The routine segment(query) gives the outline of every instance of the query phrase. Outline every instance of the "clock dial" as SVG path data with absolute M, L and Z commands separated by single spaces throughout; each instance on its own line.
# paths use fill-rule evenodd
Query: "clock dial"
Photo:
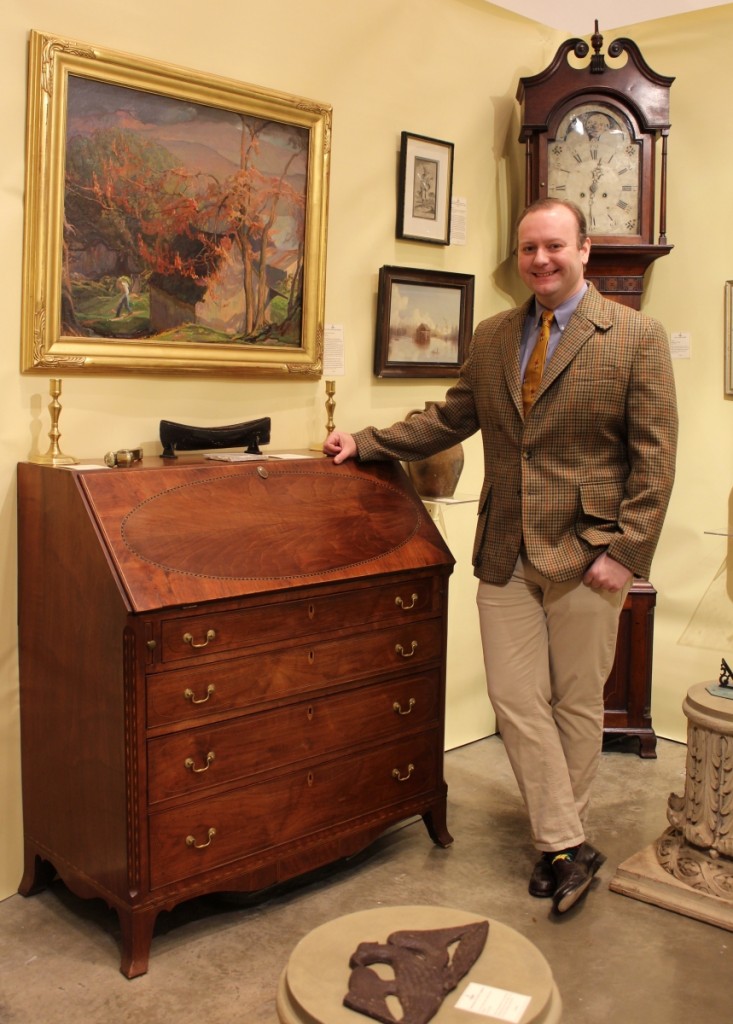
M 586 216 L 590 235 L 613 236 L 634 236 L 640 233 L 640 144 L 634 141 L 630 124 L 623 113 L 611 105 L 594 102 L 580 104 L 572 108 L 561 121 L 554 139 L 550 138 L 547 143 L 548 178 L 547 195 L 572 200 L 581 208 Z

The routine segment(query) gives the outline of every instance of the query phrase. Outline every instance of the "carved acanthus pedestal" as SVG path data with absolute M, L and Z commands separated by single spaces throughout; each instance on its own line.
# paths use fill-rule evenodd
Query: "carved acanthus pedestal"
M 684 795 L 670 794 L 667 806 L 667 818 L 670 825 L 654 843 L 619 866 L 610 885 L 613 890 L 719 926 L 733 931 L 733 702 L 712 683 L 700 683 L 691 687 L 683 703 L 683 710 L 688 720 L 686 775 Z
M 684 795 L 670 794 L 666 815 L 671 826 L 658 840 L 657 853 L 661 866 L 681 882 L 714 896 L 733 900 L 733 702 L 711 695 L 706 686 L 691 688 L 683 705 L 683 710 L 688 719 L 686 781 Z

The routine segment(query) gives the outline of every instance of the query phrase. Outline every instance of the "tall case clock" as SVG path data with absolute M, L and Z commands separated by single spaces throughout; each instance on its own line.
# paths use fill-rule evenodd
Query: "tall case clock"
M 626 37 L 615 40 L 608 48 L 609 58 L 620 58 L 619 66 L 609 66 L 600 50 L 604 42 L 596 20 L 591 42 L 594 52 L 582 67 L 569 63 L 571 54 L 582 63 L 591 49 L 582 38 L 567 39 L 559 48 L 551 64 L 537 75 L 520 78 L 517 95 L 523 111 L 520 140 L 526 143 L 526 203 L 542 197 L 566 198 L 575 202 L 585 213 L 592 244 L 586 275 L 603 294 L 639 310 L 646 270 L 654 260 L 671 252 L 666 235 L 666 183 L 670 88 L 674 78 L 657 74 L 647 65 L 635 43 Z M 655 243 L 655 199 L 659 196 L 659 236 Z M 661 160 L 656 157 L 661 138 Z

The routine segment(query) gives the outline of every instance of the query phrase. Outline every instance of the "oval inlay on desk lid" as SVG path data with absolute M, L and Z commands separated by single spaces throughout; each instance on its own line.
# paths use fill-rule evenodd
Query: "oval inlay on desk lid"
M 120 525 L 125 546 L 136 556 L 169 571 L 223 579 L 276 579 L 307 576 L 333 572 L 377 559 L 409 541 L 420 527 L 419 509 L 406 494 L 371 477 L 314 469 L 294 469 L 292 465 L 266 463 L 244 467 L 235 475 L 207 478 L 162 491 L 131 509 Z

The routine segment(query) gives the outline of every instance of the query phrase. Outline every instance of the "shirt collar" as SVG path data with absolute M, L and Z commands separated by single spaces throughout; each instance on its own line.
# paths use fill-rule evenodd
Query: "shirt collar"
M 584 283 L 580 290 L 574 294 L 562 304 L 555 308 L 554 313 L 554 319 L 557 326 L 561 332 L 565 329 L 570 318 L 586 293 L 588 288 L 587 282 Z M 534 324 L 539 324 L 542 313 L 547 309 L 535 298 Z

